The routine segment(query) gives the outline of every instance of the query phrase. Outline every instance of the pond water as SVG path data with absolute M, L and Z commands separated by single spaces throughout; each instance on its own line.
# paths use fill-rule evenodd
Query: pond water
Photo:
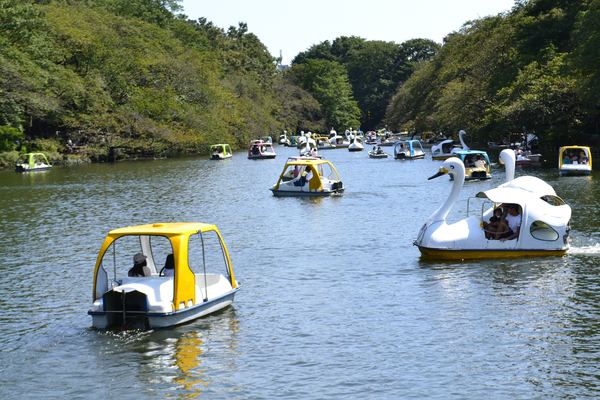
M 411 244 L 424 221 L 446 198 L 452 185 L 446 176 L 428 182 L 442 163 L 428 159 L 411 161 L 369 159 L 366 152 L 323 151 L 339 170 L 347 192 L 335 198 L 275 198 L 268 189 L 275 182 L 287 155 L 296 155 L 297 149 L 278 147 L 275 160 L 250 161 L 242 151 L 226 162 L 199 158 L 96 164 L 29 174 L 0 171 L 0 307 L 0 398 L 139 398 L 204 397 L 212 399 L 399 398 L 596 398 L 600 391 L 600 177 L 559 177 L 556 169 L 526 171 L 547 180 L 573 208 L 571 250 L 566 257 L 464 262 L 428 262 L 420 259 L 418 249 Z M 100 332 L 90 328 L 91 318 L 86 314 L 91 302 L 93 265 L 105 233 L 116 227 L 164 221 L 199 221 L 217 224 L 227 244 L 241 288 L 232 307 L 214 315 L 169 330 Z M 450 218 L 464 217 L 468 197 L 504 181 L 504 170 L 494 169 L 492 181 L 466 183 Z

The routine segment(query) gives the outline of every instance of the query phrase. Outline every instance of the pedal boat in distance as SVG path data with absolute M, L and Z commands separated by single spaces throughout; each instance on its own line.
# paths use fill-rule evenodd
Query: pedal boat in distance
M 232 157 L 232 152 L 231 148 L 229 144 L 215 144 L 210 146 L 210 158 L 213 160 L 222 160 L 227 159 Z
M 545 185 L 538 185 L 539 190 L 525 190 L 520 185 L 519 178 L 503 184 L 496 188 L 477 193 L 476 197 L 484 200 L 492 207 L 483 207 L 481 216 L 470 216 L 453 223 L 447 223 L 447 217 L 458 198 L 463 185 L 465 172 L 463 163 L 454 156 L 444 161 L 438 173 L 428 179 L 451 173 L 454 177 L 451 193 L 444 203 L 433 213 L 422 227 L 414 244 L 419 248 L 423 258 L 443 260 L 481 259 L 541 256 L 557 256 L 564 255 L 568 249 L 569 223 L 572 209 L 559 197 L 548 192 Z M 487 239 L 483 222 L 488 221 L 496 207 L 505 207 L 510 204 L 518 207 L 521 223 L 518 237 L 510 240 Z
M 460 147 L 451 139 L 447 139 L 440 142 L 438 144 L 432 145 L 431 149 L 432 155 L 432 160 L 444 160 L 455 155 L 455 152 L 461 150 L 469 150 L 469 148 L 465 142 L 463 137 L 467 134 L 464 130 L 460 130 L 459 135 Z
M 590 175 L 592 170 L 592 156 L 590 147 L 573 145 L 574 146 L 564 146 L 559 149 L 559 171 L 561 176 L 569 176 Z
M 460 150 L 455 152 L 454 156 L 460 159 L 463 163 L 465 167 L 465 181 L 491 179 L 492 175 L 491 176 L 490 160 L 488 155 L 485 151 L 475 150 Z
M 230 305 L 239 287 L 235 278 L 228 251 L 219 231 L 215 225 L 193 222 L 189 223 L 158 223 L 128 227 L 112 230 L 106 236 L 97 258 L 93 276 L 92 305 L 88 313 L 92 318 L 93 328 L 103 329 L 118 327 L 149 329 L 175 326 L 215 312 Z M 137 276 L 131 276 L 131 258 L 134 253 L 134 259 L 143 258 L 144 272 Z M 166 260 L 164 268 L 160 268 L 162 260 Z M 165 268 L 170 268 L 170 273 L 165 273 Z
M 364 150 L 363 138 L 355 134 L 350 143 L 348 147 L 348 151 L 353 152 L 361 151 Z
M 413 159 L 423 159 L 425 156 L 420 140 L 413 139 L 411 140 L 405 140 L 396 142 L 394 146 L 394 159 L 404 159 L 408 160 Z
M 52 168 L 52 166 L 44 153 L 25 153 L 20 156 L 17 160 L 15 166 L 15 172 L 29 172 L 44 171 Z
M 306 157 L 300 157 L 294 159 L 290 158 L 286 163 L 280 175 L 276 184 L 270 189 L 275 196 L 328 196 L 342 193 L 344 189 L 340 176 L 334 165 L 329 160 L 318 159 Z
M 248 151 L 248 159 L 271 159 L 277 157 L 273 147 L 272 143 L 267 142 L 260 140 L 253 140 L 250 144 Z
M 377 159 L 381 159 L 388 158 L 389 155 L 382 150 L 381 147 L 377 146 L 374 146 L 373 149 L 368 152 L 369 157 L 372 158 Z

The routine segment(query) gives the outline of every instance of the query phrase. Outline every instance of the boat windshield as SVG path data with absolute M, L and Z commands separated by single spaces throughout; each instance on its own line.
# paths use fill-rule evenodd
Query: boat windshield
M 319 175 L 329 180 L 340 180 L 340 178 L 338 174 L 335 169 L 333 169 L 331 165 L 330 165 L 326 163 L 324 164 L 320 164 L 318 167 Z
M 127 235 L 119 238 L 112 242 L 104 254 L 101 263 L 101 270 L 105 272 L 109 279 L 118 283 L 125 277 L 127 277 L 130 270 L 134 265 L 134 256 L 141 252 L 145 257 L 146 264 L 152 276 L 158 275 L 165 263 L 168 254 L 172 254 L 173 250 L 170 242 L 168 238 L 163 236 L 145 235 Z
M 222 275 L 229 277 L 229 271 L 227 259 L 220 239 L 218 235 L 215 231 L 207 231 L 209 232 L 200 233 L 190 236 L 188 244 L 188 264 L 191 270 L 196 274 L 205 274 Z M 202 284 L 202 281 L 198 283 Z

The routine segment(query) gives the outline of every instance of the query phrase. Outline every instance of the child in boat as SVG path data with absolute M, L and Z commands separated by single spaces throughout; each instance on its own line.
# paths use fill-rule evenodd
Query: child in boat
M 507 232 L 506 223 L 504 216 L 503 210 L 500 206 L 494 209 L 492 217 L 490 217 L 489 223 L 484 222 L 484 230 L 486 239 L 491 240 L 498 240 L 502 234 Z
M 516 204 L 508 204 L 507 206 L 508 212 L 505 218 L 506 225 L 509 231 L 505 234 L 501 234 L 500 237 L 501 240 L 512 240 L 518 238 L 520 231 L 521 220 L 520 207 Z

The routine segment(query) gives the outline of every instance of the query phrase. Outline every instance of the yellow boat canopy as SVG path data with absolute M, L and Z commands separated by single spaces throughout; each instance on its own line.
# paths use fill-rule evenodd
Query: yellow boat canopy
M 94 273 L 94 291 L 93 296 L 94 300 L 102 296 L 103 292 L 97 288 L 98 276 L 105 253 L 114 241 L 123 236 L 162 236 L 168 238 L 172 247 L 174 259 L 174 305 L 187 304 L 191 300 L 192 304 L 196 304 L 195 291 L 195 275 L 188 263 L 188 246 L 190 236 L 200 233 L 209 232 L 215 232 L 219 239 L 227 263 L 227 267 L 233 288 L 238 287 L 227 248 L 216 225 L 196 222 L 176 222 L 174 223 L 158 223 L 132 226 L 111 230 L 107 235 L 102 245 L 97 258 Z
M 584 152 L 584 156 L 586 157 L 585 164 L 588 164 L 591 168 L 592 164 L 592 155 L 590 147 L 587 146 L 572 145 L 560 147 L 559 152 L 559 167 L 562 167 L 563 163 L 565 165 L 564 158 L 566 152 L 568 156 L 570 152 L 574 155 L 578 155 L 580 152 Z
M 115 229 L 110 231 L 107 235 L 116 238 L 125 235 L 159 235 L 166 236 L 175 235 L 194 234 L 200 232 L 205 232 L 215 230 L 217 229 L 215 225 L 195 222 L 178 222 L 174 223 L 159 223 L 140 225 Z

